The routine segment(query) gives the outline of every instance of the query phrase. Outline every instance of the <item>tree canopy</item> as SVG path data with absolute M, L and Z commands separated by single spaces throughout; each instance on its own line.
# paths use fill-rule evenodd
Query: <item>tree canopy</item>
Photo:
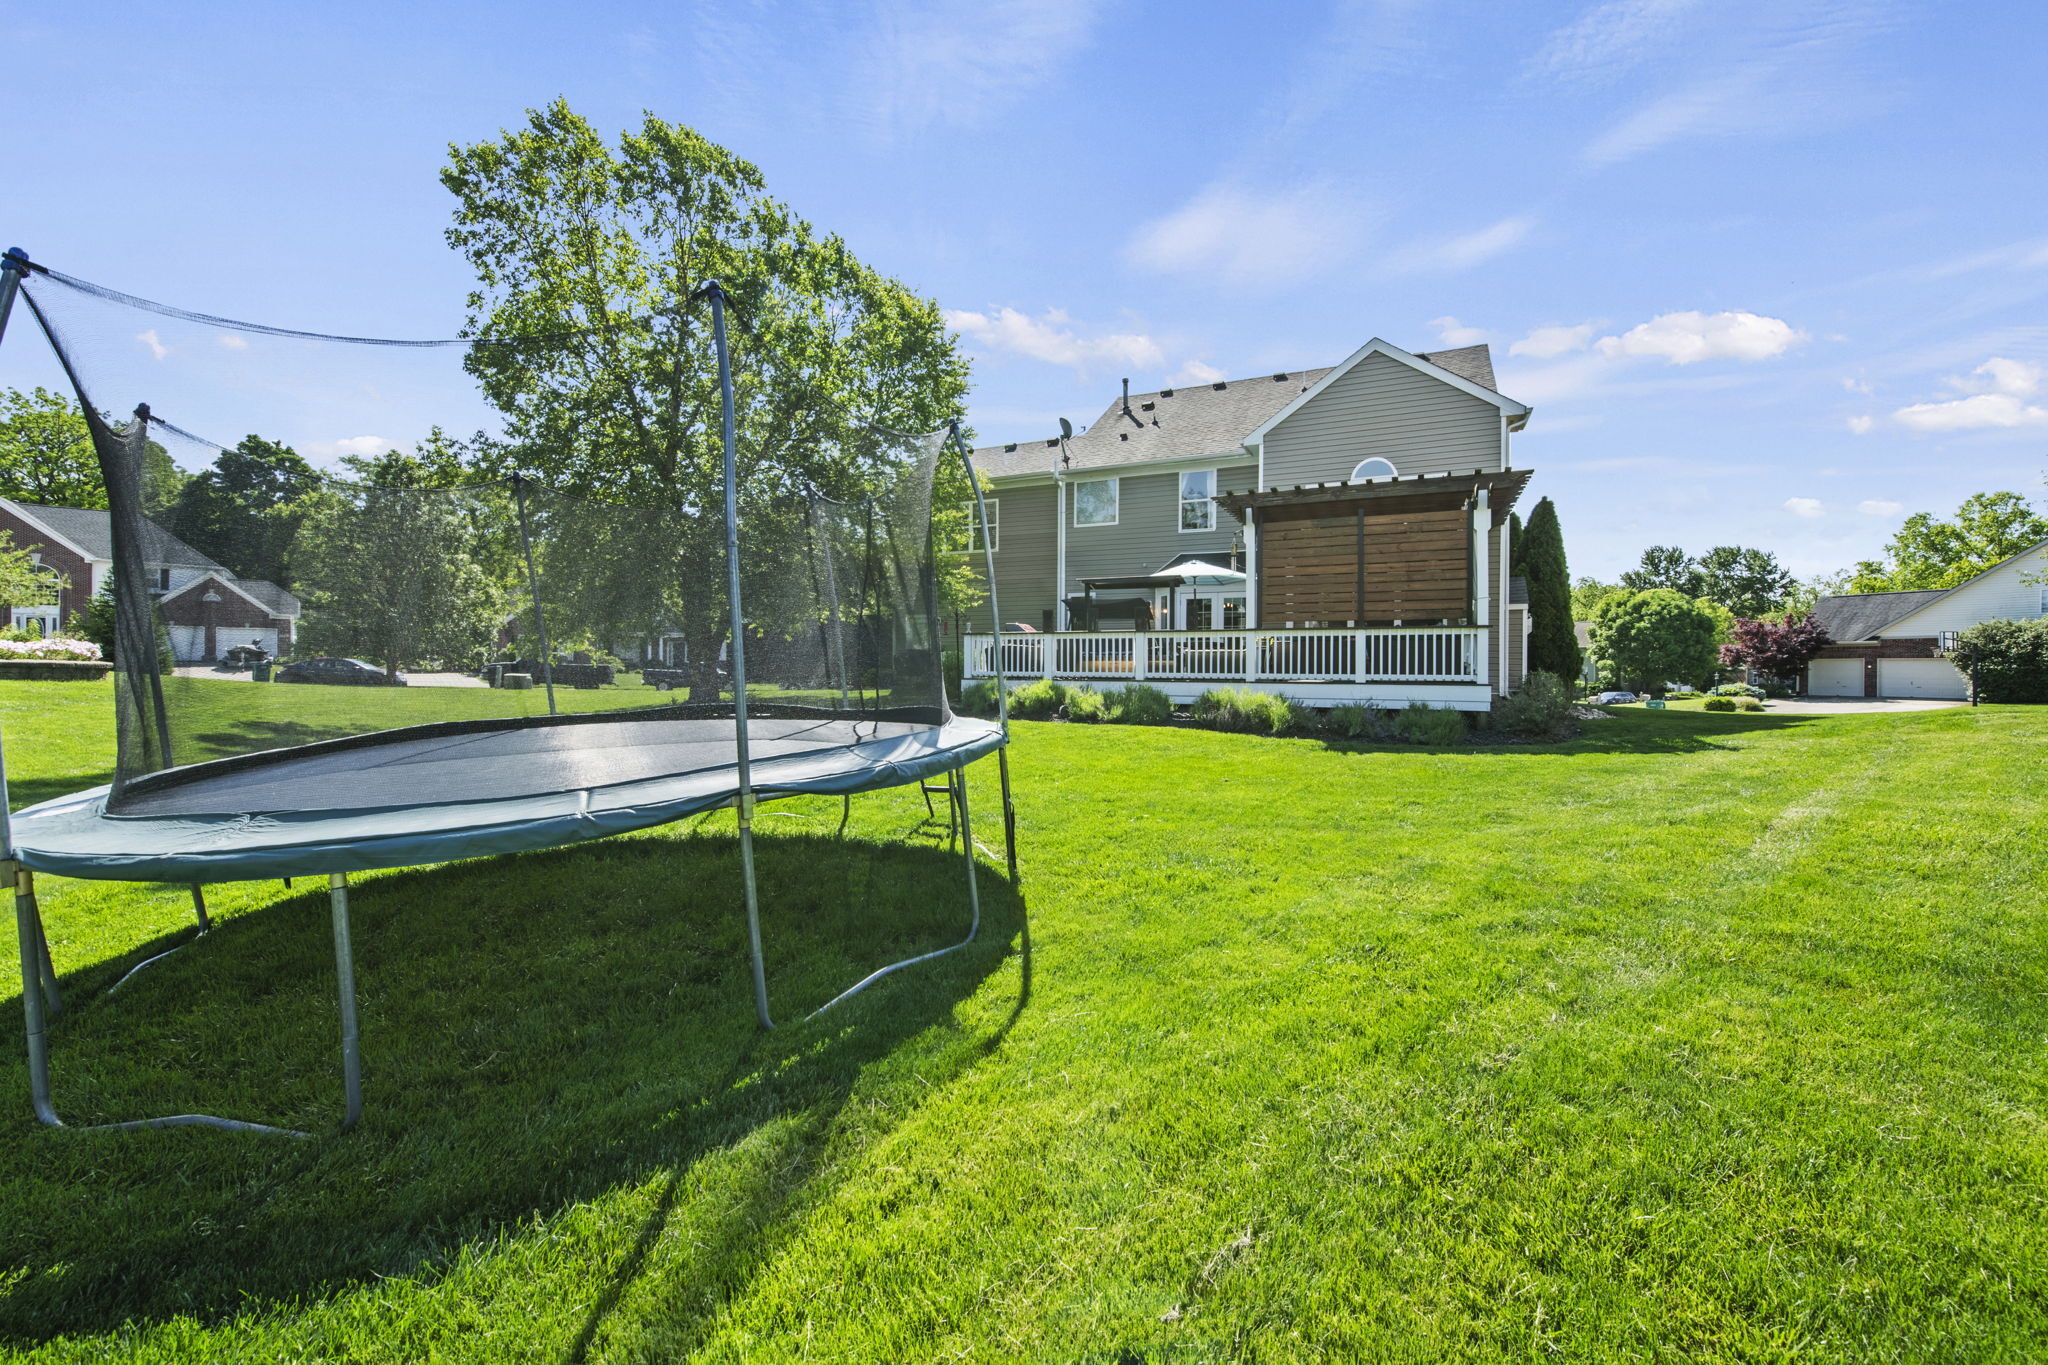
M 11 533 L 0 529 L 0 604 L 11 606 L 39 606 L 55 604 L 59 599 L 59 592 L 67 584 L 62 575 L 35 562 L 32 551 L 15 547 Z
M 319 473 L 290 447 L 252 434 L 217 456 L 212 466 L 186 481 L 166 518 L 169 528 L 180 539 L 241 576 L 272 581 L 290 588 L 294 575 L 289 552 L 306 511 L 306 499 L 322 485 Z
M 1809 613 L 1796 618 L 1779 621 L 1744 619 L 1736 621 L 1731 640 L 1721 646 L 1721 662 L 1726 666 L 1751 668 L 1768 677 L 1788 681 L 1797 677 L 1800 670 L 1831 641 L 1824 627 Z
M 11 389 L 0 395 L 0 496 L 30 504 L 101 509 L 108 504 L 98 461 L 86 421 L 76 405 L 61 395 L 39 387 L 27 392 Z
M 1703 683 L 1714 670 L 1718 659 L 1717 636 L 1720 626 L 1713 613 L 1698 601 L 1671 588 L 1612 593 L 1597 605 L 1592 620 L 1594 651 L 1603 679 L 1636 690 L 1660 691 L 1671 682 Z
M 860 262 L 839 237 L 820 233 L 769 194 L 758 169 L 690 129 L 649 116 L 614 145 L 560 99 L 495 139 L 452 148 L 442 181 L 458 202 L 447 240 L 470 261 L 479 282 L 469 301 L 469 333 L 494 343 L 473 348 L 466 364 L 505 418 L 508 441 L 483 455 L 486 470 L 530 472 L 581 494 L 646 506 L 715 510 L 723 493 L 719 382 L 709 317 L 690 298 L 707 282 L 718 280 L 729 297 L 741 491 L 756 505 L 809 489 L 854 502 L 886 478 L 894 443 L 874 439 L 869 424 L 910 432 L 935 430 L 960 412 L 968 374 L 936 304 Z M 723 633 L 718 594 L 679 583 L 664 614 L 689 637 L 693 662 L 708 671 Z M 968 485 L 949 462 L 935 506 L 964 502 Z M 716 515 L 687 518 L 685 535 L 723 538 Z
M 1857 593 L 1954 587 L 2048 537 L 2048 520 L 2036 513 L 2021 494 L 2008 491 L 1975 494 L 1965 499 L 1951 519 L 1943 520 L 1923 512 L 1909 516 L 1887 546 L 1882 559 L 1858 562 L 1849 590 Z
M 1569 683 L 1581 677 L 1582 654 L 1574 629 L 1573 599 L 1562 533 L 1554 504 L 1547 496 L 1535 505 L 1520 537 L 1521 563 L 1518 571 L 1526 580 L 1531 629 L 1529 638 L 1527 667 L 1529 671 L 1550 673 Z
M 1773 552 L 1741 546 L 1716 546 L 1696 559 L 1677 546 L 1657 545 L 1644 550 L 1638 567 L 1621 575 L 1622 586 L 1639 591 L 1665 587 L 1689 597 L 1711 600 L 1735 615 L 1754 617 L 1782 609 L 1797 580 L 1781 566 Z

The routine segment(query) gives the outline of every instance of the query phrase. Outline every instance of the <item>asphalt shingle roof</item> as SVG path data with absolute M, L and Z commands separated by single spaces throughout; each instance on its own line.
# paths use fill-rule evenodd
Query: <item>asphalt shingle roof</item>
M 1951 590 L 1941 589 L 1826 596 L 1819 599 L 1811 610 L 1835 642 L 1846 643 L 1868 639 L 1890 624 L 1946 595 Z
M 1209 383 L 1197 383 L 1130 395 L 1130 415 L 1125 416 L 1120 392 L 1095 421 L 1067 443 L 1072 470 L 1105 469 L 1151 462 L 1240 453 L 1243 440 L 1325 376 L 1332 366 Z M 1053 472 L 1061 456 L 1057 440 L 1038 439 L 975 449 L 974 466 L 992 477 Z M 1423 360 L 1491 390 L 1496 384 L 1488 348 L 1482 345 L 1417 355 Z
M 113 541 L 109 513 L 104 509 L 81 509 L 19 503 L 20 507 L 36 520 L 81 548 L 92 558 L 106 560 L 113 559 Z M 144 520 L 145 559 L 149 564 L 219 570 L 225 574 L 225 568 L 153 523 Z

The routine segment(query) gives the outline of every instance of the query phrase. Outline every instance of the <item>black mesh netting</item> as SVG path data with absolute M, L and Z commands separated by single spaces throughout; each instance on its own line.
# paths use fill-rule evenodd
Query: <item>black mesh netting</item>
M 940 725 L 948 719 L 937 628 L 962 557 L 941 553 L 964 535 L 967 479 L 943 438 L 791 419 L 789 431 L 837 430 L 830 449 L 793 442 L 739 452 L 738 521 L 745 685 L 736 679 L 717 410 L 701 414 L 667 505 L 652 505 L 644 479 L 577 497 L 506 469 L 573 465 L 521 459 L 466 371 L 470 345 L 397 346 L 263 329 L 145 304 L 58 276 L 34 275 L 22 291 L 86 411 L 105 478 L 113 568 L 97 610 L 112 621 L 120 743 L 112 808 L 140 814 L 216 808 L 268 811 L 402 805 L 570 790 L 732 762 L 734 714 L 743 695 L 757 757 Z M 519 346 L 576 345 L 580 339 L 526 339 Z

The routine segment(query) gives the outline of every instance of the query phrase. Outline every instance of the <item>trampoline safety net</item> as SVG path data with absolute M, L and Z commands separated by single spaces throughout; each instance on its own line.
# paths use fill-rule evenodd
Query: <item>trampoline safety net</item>
M 20 288 L 85 411 L 106 484 L 114 570 L 91 610 L 111 620 L 120 731 L 110 815 L 382 809 L 575 790 L 732 764 L 741 703 L 754 759 L 938 727 L 948 722 L 940 624 L 980 580 L 967 546 L 972 488 L 946 433 L 904 436 L 777 395 L 740 394 L 750 413 L 737 452 L 737 577 L 745 624 L 734 640 L 718 392 L 651 435 L 623 397 L 616 418 L 565 431 L 487 393 L 508 350 L 588 347 L 591 336 L 397 344 L 281 332 L 143 303 L 53 272 L 35 273 Z M 701 308 L 675 321 L 711 376 L 711 327 Z M 525 471 L 587 470 L 573 485 Z

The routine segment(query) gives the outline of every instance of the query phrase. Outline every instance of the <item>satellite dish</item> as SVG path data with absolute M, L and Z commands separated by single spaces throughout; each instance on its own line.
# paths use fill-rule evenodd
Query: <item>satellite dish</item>
M 1058 419 L 1063 439 L 1071 439 L 1074 434 L 1073 426 L 1070 420 L 1063 417 Z

